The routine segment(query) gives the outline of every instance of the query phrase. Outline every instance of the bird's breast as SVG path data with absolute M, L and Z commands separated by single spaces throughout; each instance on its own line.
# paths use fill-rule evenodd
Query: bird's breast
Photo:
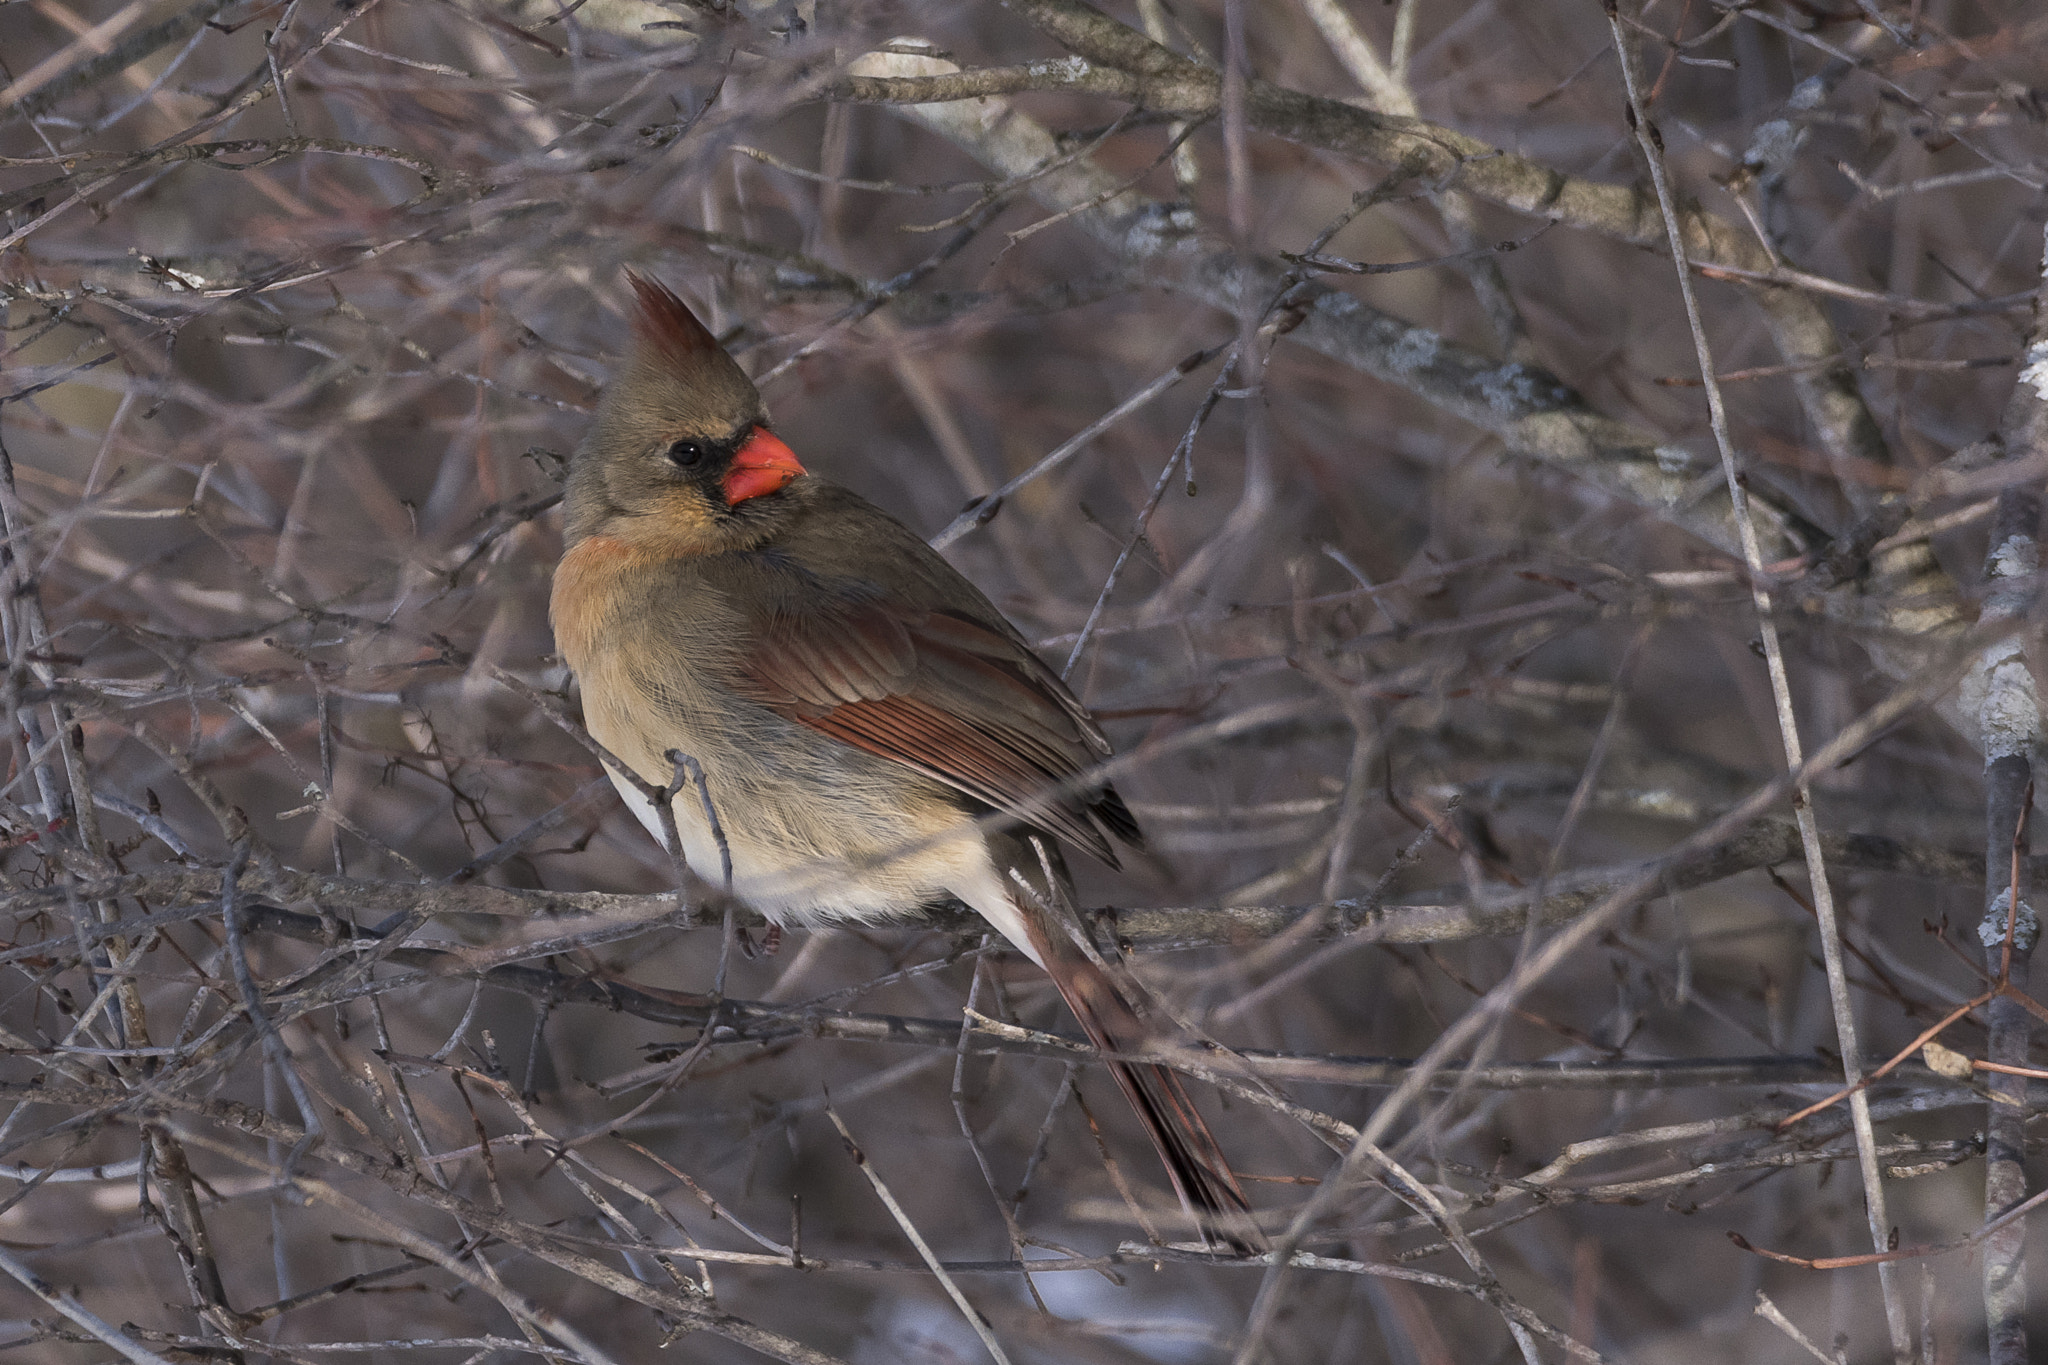
M 586 725 L 593 737 L 657 788 L 673 781 L 672 751 L 687 754 L 701 764 L 724 850 L 695 787 L 686 782 L 673 804 L 676 827 L 693 870 L 716 884 L 725 855 L 732 860 L 735 893 L 777 919 L 877 919 L 906 913 L 970 878 L 985 877 L 986 849 L 951 791 L 913 771 L 792 722 L 747 699 L 741 688 L 746 622 L 722 592 L 688 570 L 606 537 L 589 537 L 567 550 L 555 574 L 550 608 L 558 646 L 579 682 Z M 611 779 L 656 840 L 664 838 L 660 817 L 638 786 L 614 772 Z
M 607 627 L 618 617 L 640 556 L 618 539 L 593 535 L 567 548 L 557 567 L 550 598 L 550 615 L 560 652 L 580 679 Z
M 560 652 L 579 681 L 588 729 L 602 744 L 658 785 L 670 780 L 665 754 L 677 748 L 706 764 L 732 745 L 753 717 L 729 686 L 740 622 L 718 592 L 696 581 L 676 564 L 613 538 L 596 536 L 578 542 L 565 553 L 554 578 L 550 612 Z

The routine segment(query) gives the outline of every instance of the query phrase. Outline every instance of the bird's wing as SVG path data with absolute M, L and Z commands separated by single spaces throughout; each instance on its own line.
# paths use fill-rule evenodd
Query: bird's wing
M 1070 841 L 1114 866 L 1118 861 L 1109 836 L 1140 846 L 1136 823 L 1112 787 L 1085 779 L 1088 768 L 1112 752 L 1105 737 L 1062 681 L 1019 640 L 955 610 L 885 603 L 844 588 L 777 595 L 754 621 L 744 663 L 754 700 L 804 726 L 915 769 L 986 805 Z

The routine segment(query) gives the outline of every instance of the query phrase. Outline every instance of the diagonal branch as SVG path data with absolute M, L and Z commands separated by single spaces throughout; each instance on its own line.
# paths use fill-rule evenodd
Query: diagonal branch
M 1250 127 L 1277 137 L 1395 165 L 1419 157 L 1426 177 L 1511 209 L 1647 247 L 1663 246 L 1666 237 L 1656 203 L 1633 186 L 1609 185 L 1561 173 L 1548 165 L 1425 120 L 1364 109 L 1257 80 L 1247 81 L 1246 118 Z M 1689 204 L 1681 217 L 1685 257 L 1695 263 L 1743 271 L 1759 286 L 1753 290 L 1786 361 L 1803 366 L 1793 386 L 1830 455 L 1891 462 L 1879 428 L 1862 399 L 1834 328 L 1817 302 L 1797 289 L 1777 287 L 1789 275 L 1778 256 L 1745 228 Z M 1007 5 L 1093 66 L 1059 72 L 1069 88 L 1130 99 L 1156 112 L 1198 115 L 1221 107 L 1221 73 L 1185 58 L 1077 0 L 1004 0 Z M 1104 67 L 1127 80 L 1124 90 L 1111 92 Z
M 1862 1057 L 1854 1006 L 1847 979 L 1840 927 L 1808 782 L 1795 775 L 1791 797 L 1806 864 L 1849 1099 L 1870 1232 L 1877 1251 L 1886 1250 L 1890 1228 L 1867 1092 L 1861 1087 Z M 1676 274 L 1710 411 L 1710 420 L 1741 537 L 1786 766 L 1797 775 L 1804 765 L 1804 750 L 1769 590 L 1764 581 L 1761 542 L 1749 510 L 1749 479 L 1735 450 L 1715 362 L 1690 273 L 1680 266 Z M 1629 120 L 1650 173 L 1676 261 L 1681 254 L 1684 238 L 1659 130 L 1650 119 L 1634 48 L 1627 39 L 1617 0 L 1604 0 L 1610 31 L 1629 95 Z M 1879 1266 L 1880 1284 L 1895 1360 L 1906 1365 L 1912 1355 L 1912 1338 L 1893 1266 Z
M 1282 311 L 1294 325 L 1285 335 L 1334 360 L 1370 374 L 1484 430 L 1518 453 L 1592 484 L 1740 560 L 1743 542 L 1723 479 L 1680 447 L 1599 411 L 1559 378 L 1534 365 L 1498 361 L 1325 286 L 1301 280 L 1276 261 L 1238 253 L 1201 232 L 1191 213 L 1146 198 L 1091 161 L 1064 155 L 1047 129 L 1005 102 L 980 100 L 903 104 L 903 114 L 1008 178 L 1060 163 L 1031 182 L 1033 195 L 1048 209 L 1076 211 L 1072 219 L 1141 276 L 1238 317 L 1247 306 Z M 1647 244 L 1664 237 L 1655 204 L 1629 190 L 1580 182 L 1456 134 L 1287 91 L 1272 97 L 1290 109 L 1305 102 L 1342 127 L 1373 132 L 1362 145 L 1324 144 L 1394 162 L 1418 180 L 1433 177 L 1533 213 Z M 1853 581 L 1812 597 L 1812 605 L 1829 616 L 1865 628 L 1874 662 L 1895 681 L 1909 679 L 1929 663 L 1929 652 L 1967 623 L 1960 592 L 1923 540 L 1892 546 L 1874 562 L 1870 596 Z M 1211 110 L 1189 90 L 1214 91 L 1220 78 L 1072 0 L 1017 0 L 1018 5 L 1091 60 L 1129 62 L 1130 93 L 1160 112 Z M 894 102 L 944 97 L 956 66 L 938 58 L 890 51 L 866 53 L 850 65 L 848 80 L 881 84 L 843 87 L 848 96 L 880 89 Z M 1775 571 L 1824 549 L 1826 537 L 1766 487 L 1747 489 L 1764 562 Z M 1678 218 L 1695 260 L 1721 252 L 1746 261 L 1750 239 L 1695 209 Z M 1488 193 L 1479 181 L 1517 175 L 1533 179 L 1527 194 Z M 1936 707 L 1962 734 L 1975 731 L 1950 698 Z

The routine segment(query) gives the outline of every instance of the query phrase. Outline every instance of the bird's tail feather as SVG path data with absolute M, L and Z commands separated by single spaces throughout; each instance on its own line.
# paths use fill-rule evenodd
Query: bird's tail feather
M 1163 1031 L 1141 1012 L 1150 995 L 1141 983 L 1095 952 L 1084 936 L 1072 903 L 1071 882 L 1056 845 L 1034 831 L 991 838 L 1002 888 L 973 901 L 979 911 L 1047 971 L 1129 1101 L 1162 1159 L 1176 1192 L 1209 1246 L 1253 1256 L 1266 1247 L 1239 1183 L 1177 1072 L 1160 1063 L 1123 1060 L 1149 1051 Z
M 1093 1043 L 1108 1056 L 1106 1064 L 1148 1133 L 1182 1202 L 1195 1219 L 1206 1242 L 1249 1255 L 1265 1250 L 1243 1190 L 1178 1074 L 1162 1064 L 1120 1061 L 1116 1055 L 1144 1051 L 1153 1031 L 1126 1000 L 1114 982 L 1070 944 L 1062 954 L 1055 945 L 1047 957 L 1048 971 Z

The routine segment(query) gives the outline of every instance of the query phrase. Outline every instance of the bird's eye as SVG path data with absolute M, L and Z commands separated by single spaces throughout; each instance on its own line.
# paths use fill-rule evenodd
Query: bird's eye
M 687 469 L 696 467 L 703 461 L 706 452 L 702 445 L 693 440 L 679 440 L 671 445 L 666 453 L 670 462 L 680 468 Z

